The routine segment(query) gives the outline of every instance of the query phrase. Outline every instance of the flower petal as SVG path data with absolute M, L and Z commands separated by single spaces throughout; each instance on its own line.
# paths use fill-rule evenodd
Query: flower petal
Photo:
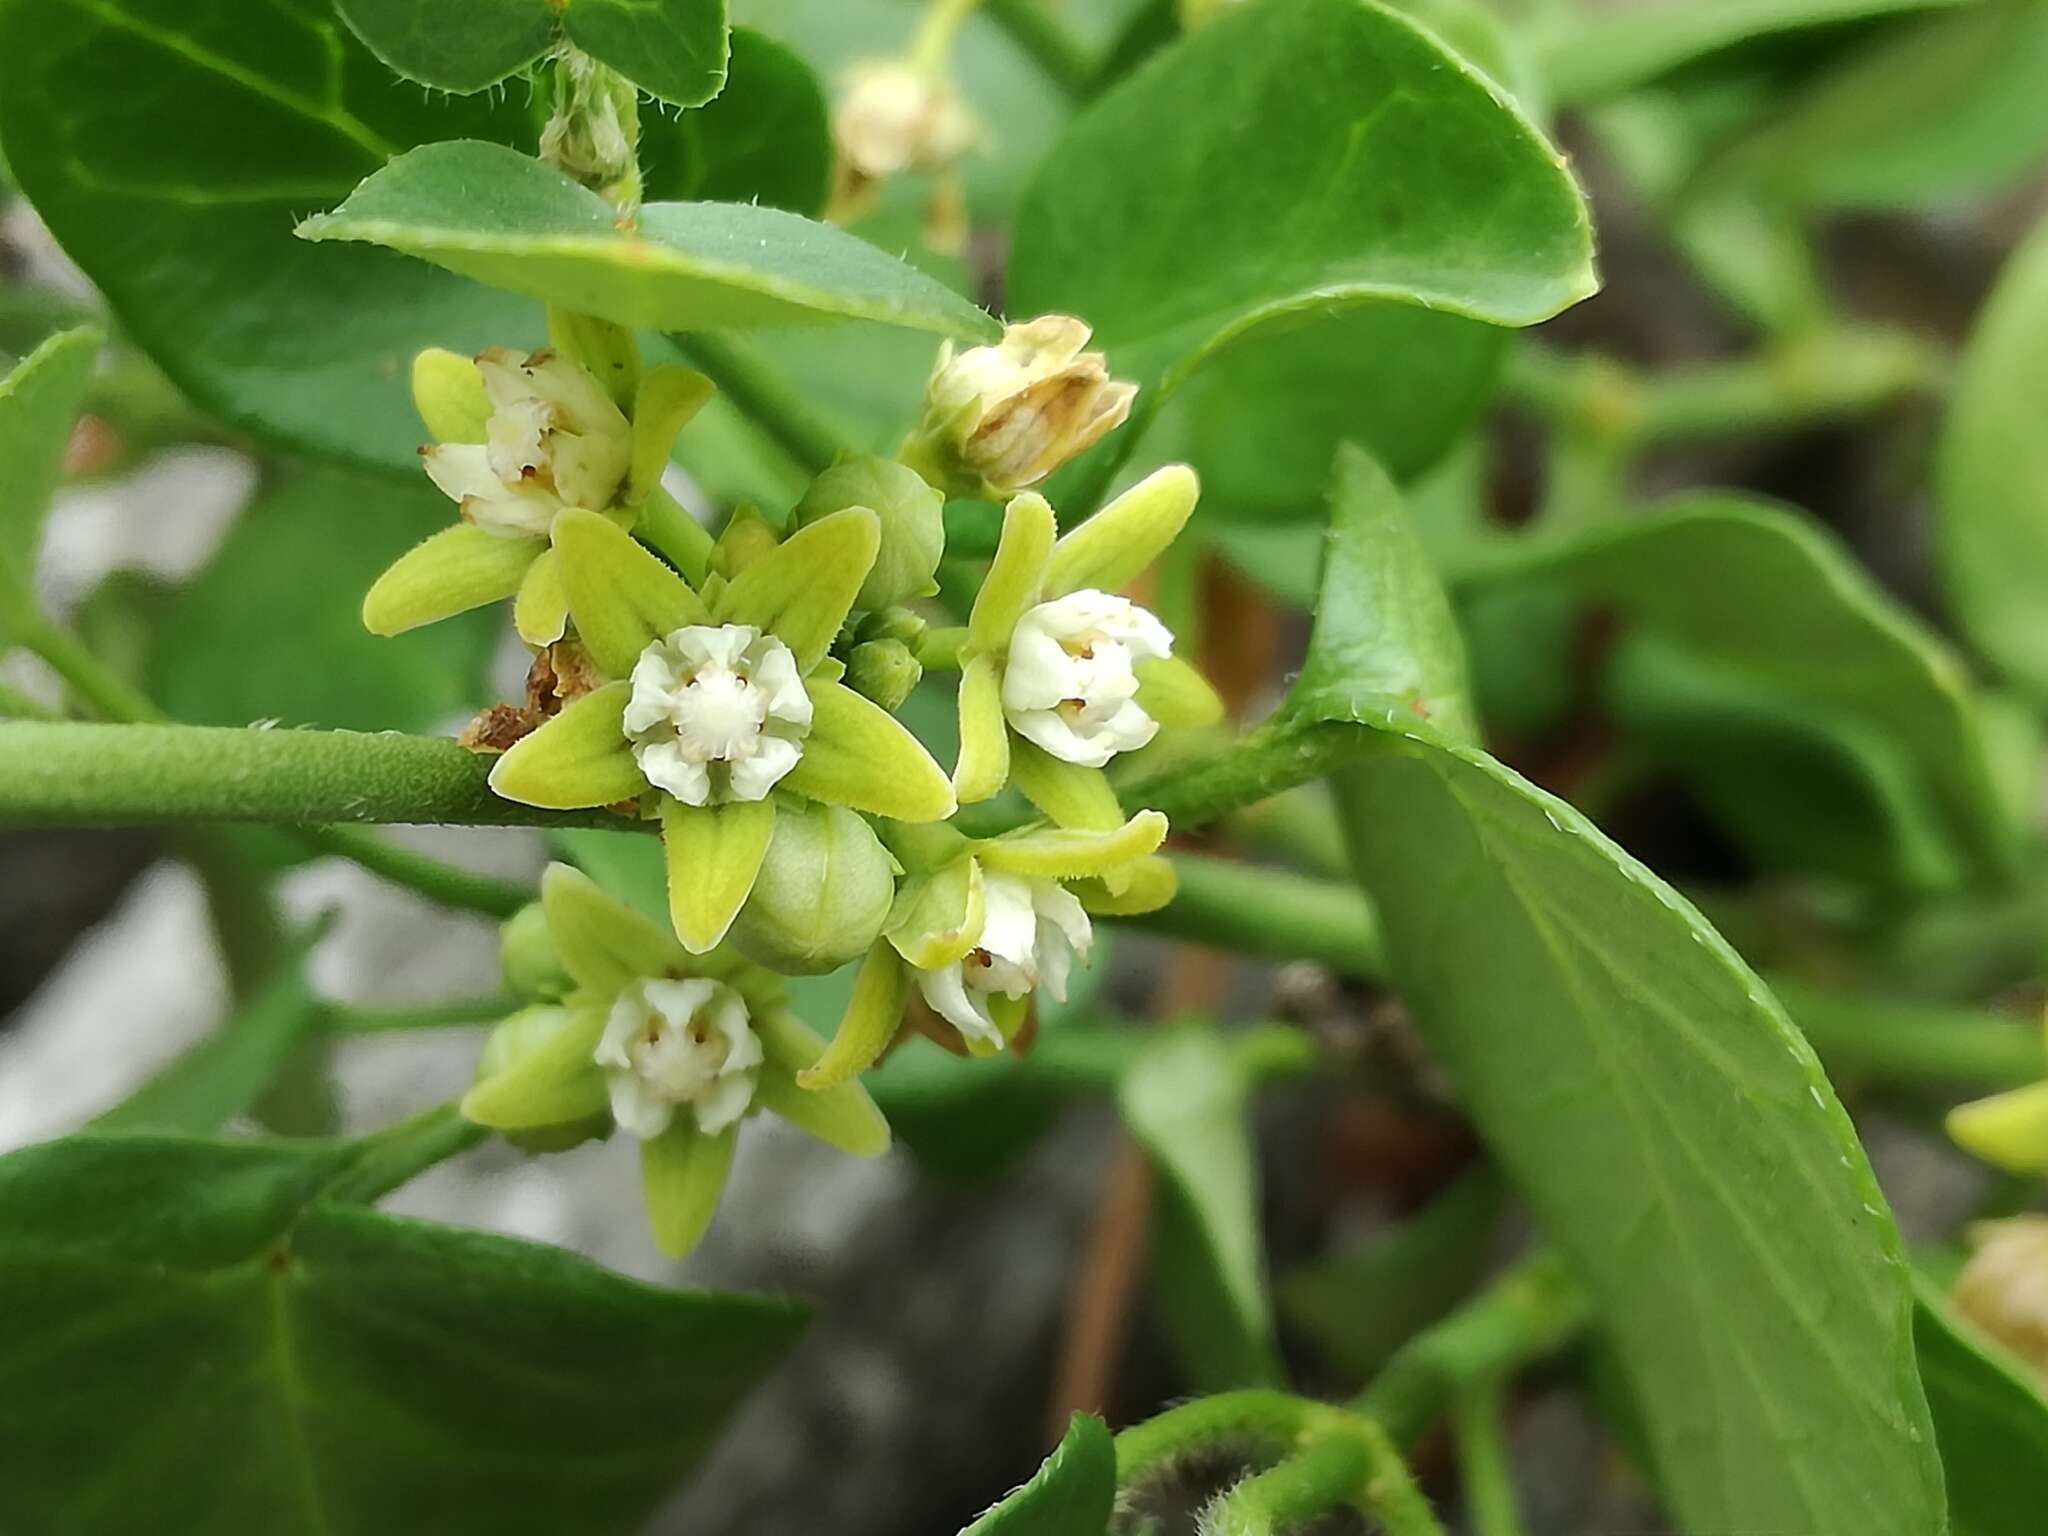
M 1059 540 L 1050 556 L 1043 586 L 1049 596 L 1058 596 L 1087 587 L 1114 592 L 1129 584 L 1166 550 L 1188 521 L 1199 496 L 1199 480 L 1187 465 L 1169 465 L 1154 472 Z
M 887 1121 L 860 1082 L 836 1077 L 809 1087 L 808 1081 L 829 1052 L 824 1042 L 787 1009 L 771 1009 L 756 1017 L 755 1027 L 766 1049 L 768 1059 L 760 1074 L 756 1102 L 818 1139 L 858 1157 L 878 1157 L 887 1151 L 892 1137 Z M 907 984 L 898 999 L 895 1018 L 900 1021 L 903 995 L 907 995 Z
M 541 901 L 548 934 L 565 969 L 580 987 L 608 994 L 641 977 L 662 975 L 684 958 L 676 940 L 649 919 L 604 891 L 591 877 L 565 864 L 550 864 L 541 879 Z
M 498 761 L 490 775 L 490 788 L 505 798 L 546 809 L 576 809 L 608 805 L 637 798 L 648 786 L 623 731 L 622 718 L 631 693 L 628 683 L 609 683 L 567 705 L 557 716 L 515 744 Z
M 901 723 L 877 705 L 838 683 L 822 683 L 813 679 L 805 685 L 815 713 L 799 762 L 783 781 L 783 787 L 813 799 L 911 823 L 945 820 L 958 806 L 949 779 L 919 741 Z
M 577 632 L 606 677 L 628 677 L 641 652 L 651 643 L 679 628 L 706 622 L 705 606 L 682 578 L 603 514 L 571 509 L 555 517 L 552 535 Z
M 722 940 L 753 888 L 774 829 L 775 811 L 773 801 L 735 802 L 718 805 L 691 806 L 664 799 L 660 812 L 667 871 L 670 915 L 678 937 L 692 954 L 704 954 Z
M 799 672 L 808 674 L 828 652 L 879 553 L 880 522 L 874 511 L 852 506 L 816 520 L 746 565 L 731 581 L 716 606 L 719 621 L 752 625 L 781 639 L 793 652 Z
M 601 1005 L 573 1009 L 569 1022 L 506 1069 L 473 1086 L 461 1101 L 461 1114 L 473 1123 L 499 1130 L 516 1130 L 570 1123 L 604 1111 L 609 1100 L 604 1078 L 591 1056 L 605 1025 L 605 1010 Z
M 645 373 L 640 380 L 633 408 L 631 460 L 626 501 L 637 506 L 657 488 L 670 460 L 676 437 L 716 391 L 711 380 L 698 372 L 671 365 L 661 365 Z
M 1144 712 L 1163 726 L 1200 728 L 1217 724 L 1224 717 L 1225 705 L 1216 691 L 1192 664 L 1179 657 L 1155 657 L 1139 661 L 1135 668 L 1140 684 L 1135 700 Z
M 668 1257 L 681 1258 L 697 1245 L 715 1214 L 731 1165 L 739 1127 L 734 1125 L 716 1135 L 703 1134 L 689 1115 L 678 1115 L 664 1133 L 641 1144 L 643 1199 L 657 1245 Z
M 970 990 L 965 986 L 962 966 L 957 962 L 944 967 L 916 973 L 916 984 L 927 1006 L 958 1031 L 970 1054 L 984 1056 L 1000 1051 L 1003 1043 L 1003 1033 L 990 1013 L 993 998 L 988 994 Z
M 551 548 L 541 552 L 528 569 L 519 589 L 514 607 L 514 625 L 522 640 L 534 647 L 549 645 L 561 639 L 566 631 L 568 616 L 566 589 L 562 581 L 558 556 Z
M 1012 740 L 1011 779 L 1038 810 L 1060 826 L 1110 832 L 1124 825 L 1124 814 L 1113 789 L 1100 770 L 1058 760 L 1026 740 Z
M 969 644 L 982 651 L 999 652 L 1005 648 L 1020 617 L 1039 601 L 1047 567 L 1058 529 L 1052 509 L 1042 496 L 1028 492 L 1014 498 L 1007 504 L 995 557 L 973 605 L 969 621 Z
M 952 781 L 958 802 L 969 805 L 994 797 L 1007 783 L 1010 771 L 1009 737 L 1001 697 L 1002 682 L 1000 666 L 992 655 L 982 654 L 969 658 L 962 670 L 958 699 L 960 749 Z
M 990 868 L 1040 879 L 1053 880 L 1098 877 L 1154 852 L 1164 840 L 1168 829 L 1167 817 L 1156 811 L 1145 809 L 1114 830 L 1101 832 L 1084 829 L 1047 828 L 994 838 L 978 845 L 977 853 Z
M 363 600 L 363 625 L 374 634 L 389 636 L 512 596 L 518 591 L 530 567 L 547 545 L 539 538 L 504 538 L 465 523 L 436 533 L 400 557 L 373 584 Z

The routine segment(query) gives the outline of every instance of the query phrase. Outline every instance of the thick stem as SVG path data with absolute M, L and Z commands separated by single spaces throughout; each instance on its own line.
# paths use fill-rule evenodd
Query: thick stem
M 0 826 L 173 824 L 190 822 L 369 823 L 631 827 L 633 820 L 602 810 L 551 813 L 499 798 L 486 784 L 491 761 L 446 740 L 386 733 L 179 726 L 19 722 L 0 727 Z
M 850 445 L 850 433 L 817 409 L 779 373 L 743 343 L 703 332 L 673 338 L 690 363 L 709 378 L 740 412 L 756 424 L 805 472 L 814 475 L 828 468 Z
M 1242 953 L 1315 960 L 1344 975 L 1367 980 L 1384 979 L 1386 964 L 1378 922 L 1365 898 L 1355 888 L 1292 873 L 1193 854 L 1171 855 L 1179 884 L 1175 899 L 1163 910 L 1118 920 L 1149 932 Z

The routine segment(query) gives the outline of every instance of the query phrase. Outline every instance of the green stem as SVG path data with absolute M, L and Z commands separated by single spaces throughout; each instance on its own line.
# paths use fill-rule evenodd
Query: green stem
M 1379 1424 L 1363 1418 L 1356 1428 L 1367 1449 L 1369 1476 L 1357 1506 L 1376 1519 L 1386 1536 L 1443 1536 L 1442 1528 L 1389 1435 Z
M 1364 896 L 1355 888 L 1288 872 L 1191 854 L 1170 855 L 1179 883 L 1174 900 L 1160 911 L 1118 920 L 1142 930 L 1212 947 L 1279 958 L 1315 960 L 1344 975 L 1367 980 L 1384 979 L 1386 964 L 1378 922 Z
M 2048 1077 L 2048 1054 L 2038 1022 L 1982 1010 L 1917 1003 L 1893 1003 L 1827 991 L 1779 976 L 1768 978 L 1775 993 L 1831 1072 L 1905 1084 L 1938 1085 L 1954 1088 L 2015 1088 Z
M 1271 797 L 1248 807 L 1229 819 L 1230 830 L 1252 848 L 1299 864 L 1307 873 L 1340 882 L 1352 878 L 1342 825 L 1326 785 L 1315 784 Z
M 428 1169 L 480 1143 L 490 1134 L 483 1128 L 464 1120 L 454 1102 L 436 1107 L 393 1126 L 359 1139 L 355 1144 L 358 1154 L 353 1164 L 322 1193 L 325 1199 L 347 1203 L 371 1203 Z
M 151 701 L 97 657 L 71 632 L 31 609 L 17 617 L 12 627 L 12 637 L 44 660 L 100 717 L 123 721 L 153 721 L 163 718 Z
M 1271 1536 L 1299 1529 L 1322 1516 L 1353 1503 L 1361 1495 L 1373 1472 L 1368 1444 L 1357 1434 L 1334 1432 L 1319 1439 L 1279 1465 L 1241 1481 L 1212 1502 L 1200 1525 L 1205 1536 Z
M 57 712 L 9 685 L 0 682 L 0 719 L 54 720 L 59 717 Z
M 1502 1394 L 1499 1381 L 1490 1380 L 1461 1395 L 1452 1408 L 1452 1422 L 1467 1514 L 1474 1536 L 1526 1536 L 1511 1477 L 1502 1434 Z
M 379 823 L 632 827 L 632 820 L 606 811 L 548 812 L 499 798 L 486 784 L 492 761 L 446 740 L 387 733 L 180 726 L 21 722 L 0 727 L 0 826 L 173 824 L 190 822 Z M 407 868 L 412 859 L 379 852 L 387 873 Z M 454 871 L 449 890 L 478 878 Z
M 926 629 L 914 642 L 913 650 L 917 660 L 926 670 L 960 670 L 962 652 L 968 641 L 968 632 L 965 626 L 938 626 Z
M 987 14 L 1005 33 L 1013 44 L 1070 100 L 1081 103 L 1094 94 L 1096 67 L 1088 49 L 1038 0 L 985 0 Z
M 440 904 L 507 919 L 534 899 L 534 892 L 528 887 L 460 868 L 355 827 L 319 826 L 299 829 L 292 834 L 316 850 L 348 859 L 391 884 L 415 891 Z
M 943 73 L 961 26 L 982 0 L 931 0 L 913 37 L 908 53 L 910 64 L 929 74 Z
M 1521 1261 L 1470 1303 L 1408 1341 L 1388 1361 L 1376 1379 L 1352 1403 L 1353 1409 L 1380 1423 L 1397 1445 L 1413 1445 L 1450 1404 L 1479 1383 L 1501 1379 L 1523 1364 L 1555 1351 L 1578 1331 L 1586 1319 L 1585 1300 L 1556 1255 L 1538 1253 Z
M 831 466 L 850 445 L 850 433 L 820 411 L 745 343 L 704 332 L 673 338 L 690 363 L 709 378 L 740 412 L 754 422 L 806 473 L 814 475 Z
M 1218 1394 L 1188 1402 L 1123 1431 L 1116 1437 L 1117 1479 L 1120 1488 L 1131 1488 L 1167 1477 L 1184 1464 L 1222 1453 L 1250 1462 L 1275 1462 L 1292 1450 L 1312 1423 L 1331 1412 L 1326 1407 L 1281 1391 L 1255 1389 Z
M 327 1027 L 332 1034 L 373 1034 L 494 1023 L 521 1008 L 521 1000 L 505 996 L 489 996 L 428 1005 L 403 1007 L 335 1007 L 328 1010 Z

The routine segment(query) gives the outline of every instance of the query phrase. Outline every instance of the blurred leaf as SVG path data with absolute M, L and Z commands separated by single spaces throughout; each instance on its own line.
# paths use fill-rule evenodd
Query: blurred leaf
M 1281 1316 L 1289 1326 L 1309 1335 L 1347 1380 L 1364 1383 L 1403 1342 L 1449 1312 L 1483 1278 L 1505 1201 L 1499 1178 L 1483 1166 L 1466 1175 L 1420 1211 L 1343 1250 L 1283 1275 L 1275 1293 Z
M 726 88 L 704 106 L 672 116 L 643 113 L 641 155 L 648 199 L 677 201 L 753 202 L 815 217 L 829 193 L 833 151 L 823 90 L 808 66 L 790 49 L 752 28 L 738 27 L 731 31 L 731 57 Z
M 1017 314 L 1063 311 L 1087 317 L 1117 372 L 1148 384 L 1177 381 L 1229 340 L 1291 313 L 1392 301 L 1506 325 L 1534 324 L 1595 291 L 1584 200 L 1545 140 L 1484 82 L 1409 21 L 1364 0 L 1261 0 L 1226 14 L 1174 45 L 1079 116 L 1041 167 L 1017 223 L 1008 294 Z
M 1975 325 L 1962 360 L 1944 424 L 1936 478 L 1935 524 L 1941 575 L 1954 619 L 1973 645 L 2040 703 L 2048 699 L 2048 438 L 2041 430 L 2043 401 L 2048 399 L 2048 221 L 2044 221 L 2014 253 Z
M 175 1059 L 127 1098 L 92 1123 L 96 1132 L 147 1130 L 199 1134 L 214 1132 L 255 1105 L 304 1045 L 320 1035 L 327 1007 L 311 986 L 305 963 L 325 924 L 308 931 L 289 947 L 271 979 L 215 1032 Z
M 1076 1412 L 1059 1445 L 1032 1479 L 970 1524 L 960 1536 L 1099 1536 L 1108 1529 L 1117 1491 L 1114 1441 L 1101 1419 Z
M 386 565 L 420 539 L 452 523 L 452 506 L 423 481 L 409 486 L 337 471 L 311 471 L 264 491 L 241 516 L 207 566 L 177 595 L 162 618 L 150 677 L 152 697 L 175 719 L 194 724 L 242 725 L 265 719 L 343 729 L 421 731 L 438 728 L 482 701 L 503 615 L 482 609 L 393 639 L 373 636 L 361 625 L 362 594 Z
M 71 430 L 89 390 L 102 335 L 88 326 L 51 336 L 0 382 L 0 463 L 6 466 L 6 490 L 0 501 L 0 578 L 14 588 L 6 596 L 10 602 L 29 600 L 44 518 L 61 477 Z
M 1155 1034 L 1119 1084 L 1118 1099 L 1127 1126 L 1145 1151 L 1158 1177 L 1153 1269 L 1164 1319 L 1191 1385 L 1204 1392 L 1283 1382 L 1267 1295 L 1254 1152 L 1247 1123 L 1248 1083 L 1223 1038 L 1212 1026 L 1188 1024 Z
M 609 1535 L 638 1527 L 707 1448 L 723 1419 L 791 1346 L 804 1316 L 791 1302 L 655 1289 L 621 1279 L 559 1249 L 393 1217 L 319 1198 L 359 1157 L 350 1145 L 233 1143 L 127 1136 L 71 1138 L 0 1158 L 0 1365 L 10 1384 L 0 1416 L 0 1523 L 10 1530 L 129 1536 L 144 1509 L 149 1530 L 171 1536 L 238 1530 L 330 1536 Z
M 995 321 L 964 299 L 877 248 L 833 228 L 775 209 L 746 204 L 656 203 L 641 208 L 637 228 L 623 231 L 609 202 L 537 160 L 499 145 L 473 141 L 422 146 L 399 157 L 363 182 L 337 210 L 304 221 L 298 232 L 311 241 L 362 241 L 407 253 L 468 277 L 630 326 L 668 331 L 818 324 L 833 318 L 855 318 L 950 336 L 984 340 L 999 331 Z
M 1922 1274 L 1916 1276 L 1915 1338 L 1946 1474 L 1955 1536 L 2035 1536 L 2048 1501 L 2048 1397 L 2026 1364 L 1954 1312 L 1939 1287 Z

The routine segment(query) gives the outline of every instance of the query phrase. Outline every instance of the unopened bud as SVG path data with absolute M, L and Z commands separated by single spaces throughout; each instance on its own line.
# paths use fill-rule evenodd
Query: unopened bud
M 885 709 L 894 712 L 906 700 L 922 678 L 923 669 L 910 647 L 901 641 L 885 639 L 864 642 L 853 647 L 847 658 L 846 684 Z
M 712 571 L 730 580 L 755 560 L 774 549 L 780 542 L 780 536 L 774 526 L 755 507 L 743 505 L 732 513 L 713 548 L 709 560 Z
M 522 908 L 501 926 L 500 969 L 507 988 L 516 995 L 552 1002 L 566 995 L 574 986 L 548 930 L 541 905 L 537 901 Z
M 799 527 L 850 507 L 864 507 L 874 512 L 881 523 L 881 537 L 877 557 L 859 592 L 855 607 L 875 611 L 936 592 L 935 572 L 944 549 L 943 496 L 913 470 L 898 461 L 867 455 L 837 463 L 817 476 L 793 512 L 793 524 Z
M 784 974 L 823 974 L 863 954 L 877 938 L 894 898 L 895 865 L 864 818 L 849 809 L 811 804 L 778 806 L 774 833 L 751 894 L 731 929 L 731 940 L 749 959 Z
M 832 116 L 832 133 L 841 158 L 854 176 L 878 182 L 910 171 L 931 172 L 946 169 L 971 147 L 979 136 L 979 126 L 950 80 L 907 59 L 869 59 L 855 62 L 846 73 L 846 88 Z
M 946 494 L 991 499 L 1034 485 L 1089 448 L 1126 419 L 1138 387 L 1111 379 L 1103 353 L 1083 351 L 1091 333 L 1088 326 L 1073 317 L 1055 315 L 1008 327 L 1001 342 L 957 353 L 946 342 L 926 388 L 923 413 L 900 456 Z
M 555 109 L 542 130 L 539 144 L 541 160 L 601 192 L 628 216 L 637 210 L 639 198 L 637 90 L 626 78 L 578 50 L 570 50 L 557 63 Z
M 1972 1226 L 1969 1235 L 1975 1251 L 1955 1284 L 1950 1299 L 1958 1311 L 2024 1359 L 2048 1382 L 2048 1216 L 2025 1215 Z
M 564 1007 L 545 1005 L 523 1009 L 502 1020 L 490 1034 L 477 1064 L 476 1079 L 480 1084 L 512 1068 L 551 1040 L 559 1031 L 571 1026 L 572 1014 Z M 554 1125 L 500 1131 L 505 1140 L 524 1151 L 537 1154 L 566 1151 L 586 1141 L 606 1137 L 614 1126 L 610 1110 L 602 1110 L 578 1120 Z M 538 912 L 537 906 L 525 910 Z

